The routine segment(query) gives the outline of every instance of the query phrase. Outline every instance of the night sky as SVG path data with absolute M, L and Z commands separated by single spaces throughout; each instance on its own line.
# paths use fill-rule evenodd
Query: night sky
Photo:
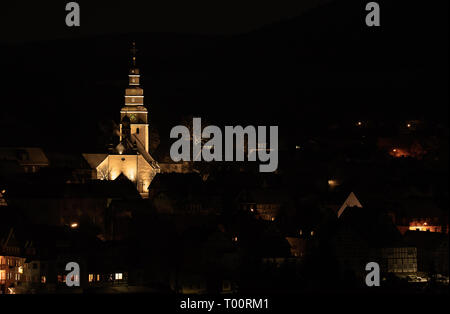
M 158 127 L 161 137 L 168 137 L 169 131 L 183 115 L 195 114 L 217 124 L 276 124 L 292 137 L 318 134 L 325 131 L 330 123 L 345 123 L 359 119 L 377 120 L 387 125 L 407 119 L 426 119 L 439 123 L 448 123 L 448 3 L 444 1 L 379 1 L 381 8 L 381 28 L 368 28 L 364 22 L 366 1 L 307 1 L 292 4 L 247 2 L 233 4 L 216 1 L 201 2 L 191 1 L 151 4 L 147 1 L 94 1 L 79 1 L 81 8 L 81 28 L 65 27 L 65 1 L 58 5 L 40 1 L 2 3 L 0 11 L 0 64 L 4 80 L 0 87 L 2 96 L 0 122 L 3 146 L 43 146 L 54 150 L 97 151 L 104 145 L 105 126 L 113 119 L 117 122 L 127 81 L 130 42 L 136 39 L 138 50 L 138 65 L 141 69 L 146 105 L 150 113 L 150 123 Z

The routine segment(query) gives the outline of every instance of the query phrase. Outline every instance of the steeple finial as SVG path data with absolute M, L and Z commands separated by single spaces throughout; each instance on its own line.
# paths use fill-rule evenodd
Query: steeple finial
M 132 48 L 130 49 L 132 57 L 132 61 L 134 68 L 136 65 L 136 52 L 138 51 L 136 47 L 135 41 L 133 41 L 132 44 Z

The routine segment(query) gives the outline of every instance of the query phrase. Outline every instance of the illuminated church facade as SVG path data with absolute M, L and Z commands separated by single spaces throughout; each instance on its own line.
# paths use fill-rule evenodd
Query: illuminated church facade
M 132 66 L 128 74 L 129 80 L 128 86 L 125 91 L 125 102 L 120 111 L 120 127 L 119 132 L 120 142 L 116 147 L 112 148 L 108 154 L 83 154 L 84 157 L 95 171 L 96 179 L 105 180 L 114 180 L 123 175 L 136 184 L 137 191 L 144 197 L 148 197 L 149 190 L 149 186 L 156 174 L 160 172 L 160 168 L 157 162 L 149 153 L 149 126 L 148 111 L 144 104 L 144 93 L 143 89 L 140 85 L 140 74 L 139 70 L 136 66 L 136 49 L 133 42 L 132 55 Z

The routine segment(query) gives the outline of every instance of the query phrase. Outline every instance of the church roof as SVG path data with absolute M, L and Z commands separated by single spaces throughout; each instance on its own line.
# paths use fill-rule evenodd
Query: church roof
M 154 158 L 146 151 L 144 145 L 143 145 L 135 134 L 132 134 L 132 139 L 136 144 L 138 152 L 142 155 L 147 162 L 155 169 L 159 170 L 160 168 L 158 164 Z
M 108 155 L 109 154 L 91 154 L 83 153 L 82 155 L 91 167 L 92 169 L 96 169 L 98 165 L 105 160 Z

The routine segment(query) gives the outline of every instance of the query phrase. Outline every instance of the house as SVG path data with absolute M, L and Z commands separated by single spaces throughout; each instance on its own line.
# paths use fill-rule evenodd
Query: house
M 362 280 L 366 274 L 365 267 L 368 262 L 376 262 L 381 263 L 382 259 L 387 259 L 390 255 L 390 251 L 384 249 L 393 248 L 397 248 L 396 243 L 401 239 L 401 235 L 391 221 L 387 214 L 377 208 L 353 206 L 354 207 L 346 207 L 339 218 L 331 236 L 331 242 L 340 272 L 341 278 L 351 276 L 358 278 L 358 282 L 363 282 Z M 381 270 L 386 272 L 386 267 Z
M 24 267 L 26 258 L 22 256 L 20 244 L 15 237 L 14 228 L 8 230 L 4 228 L 0 228 L 0 294 L 15 294 L 18 287 L 27 279 L 24 275 Z
M 29 287 L 33 279 L 30 275 L 30 267 L 29 260 L 36 255 L 36 250 L 32 241 L 25 241 L 18 236 L 15 227 L 9 227 L 5 224 L 0 222 L 0 294 L 17 294 L 24 293 L 29 291 Z
M 7 161 L 12 161 L 17 163 L 25 173 L 35 173 L 41 168 L 49 166 L 49 161 L 47 157 L 42 148 L 34 147 L 6 147 L 0 148 L 0 163 Z

